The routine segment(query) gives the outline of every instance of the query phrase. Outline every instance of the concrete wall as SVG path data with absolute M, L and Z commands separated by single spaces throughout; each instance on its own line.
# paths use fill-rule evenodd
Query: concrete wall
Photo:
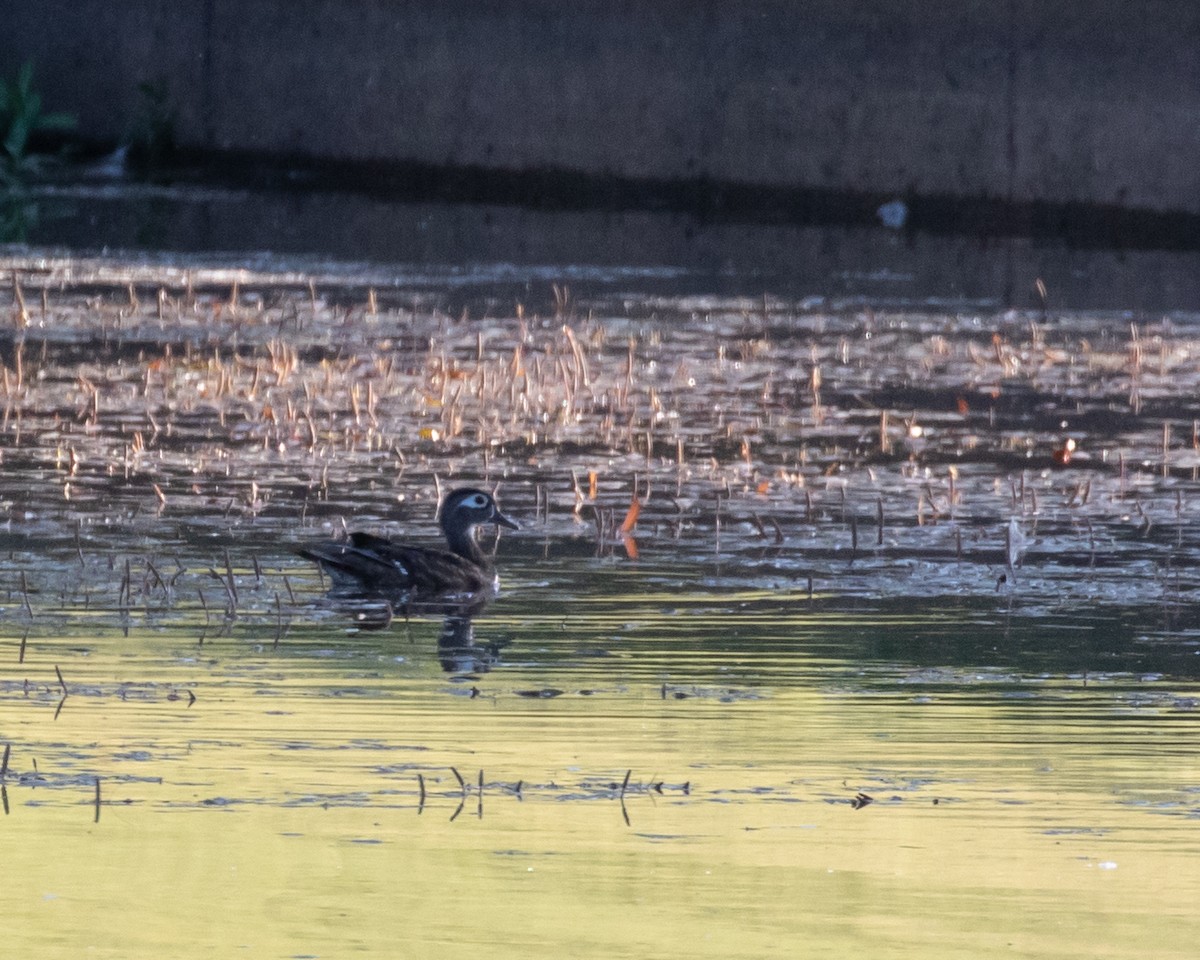
M 341 160 L 404 161 L 525 171 L 561 170 L 632 178 L 699 179 L 766 186 L 1097 203 L 1200 213 L 1200 4 L 1184 1 L 969 0 L 908 4 L 887 0 L 570 0 L 192 0 L 0 0 L 0 70 L 9 75 L 30 57 L 49 107 L 76 111 L 88 136 L 116 141 L 128 128 L 140 105 L 139 81 L 163 79 L 179 112 L 179 137 L 184 146 Z

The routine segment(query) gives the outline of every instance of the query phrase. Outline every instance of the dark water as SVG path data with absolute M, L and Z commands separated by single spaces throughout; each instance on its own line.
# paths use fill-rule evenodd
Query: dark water
M 0 239 L 48 248 L 210 258 L 217 265 L 281 263 L 318 273 L 334 264 L 382 274 L 381 284 L 419 285 L 442 294 L 466 288 L 502 296 L 509 308 L 514 299 L 545 296 L 544 286 L 556 282 L 605 293 L 761 296 L 764 291 L 796 301 L 813 300 L 829 310 L 850 307 L 911 307 L 928 310 L 1041 308 L 1040 279 L 1051 307 L 1115 311 L 1146 321 L 1163 312 L 1194 314 L 1200 301 L 1200 256 L 1194 251 L 1144 245 L 1129 249 L 1044 237 L 978 233 L 976 220 L 962 234 L 901 231 L 859 225 L 763 225 L 651 210 L 535 210 L 509 206 L 390 201 L 370 192 L 324 192 L 305 189 L 249 190 L 183 175 L 176 183 L 148 184 L 106 178 L 35 185 L 0 198 Z
M 261 261 L 258 271 L 213 257 L 87 258 L 8 250 L 0 376 L 0 738 L 8 747 L 2 782 L 16 945 L 40 956 L 313 955 L 424 953 L 490 955 L 784 956 L 799 942 L 884 956 L 1132 956 L 1152 937 L 1159 957 L 1189 956 L 1195 941 L 1197 626 L 1197 337 L 1188 317 L 876 305 L 698 290 L 648 271 L 495 266 L 432 270 Z M 332 600 L 297 547 L 357 527 L 432 543 L 438 490 L 467 482 L 492 486 L 523 529 L 494 541 L 502 593 L 468 624 L 397 612 L 383 630 Z M 123 922 L 132 896 L 144 922 Z

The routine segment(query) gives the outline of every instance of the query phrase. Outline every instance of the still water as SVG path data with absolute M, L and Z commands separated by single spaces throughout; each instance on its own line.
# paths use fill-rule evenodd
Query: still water
M 837 311 L 792 301 L 588 292 L 527 282 L 522 303 L 485 281 L 473 286 L 122 263 L 14 256 L 2 353 L 0 675 L 6 940 L 14 955 L 44 957 L 607 956 L 1192 957 L 1197 940 L 1200 652 L 1196 338 L 1186 316 L 1144 323 L 1110 315 Z M 437 491 L 464 482 L 491 484 L 523 529 L 494 540 L 502 592 L 468 624 L 395 613 L 386 626 L 332 600 L 296 547 L 356 527 L 433 543 Z

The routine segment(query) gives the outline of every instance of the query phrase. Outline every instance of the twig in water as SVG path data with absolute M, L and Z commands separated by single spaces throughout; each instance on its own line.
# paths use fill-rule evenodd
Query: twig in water
M 618 529 L 621 534 L 630 534 L 635 528 L 641 510 L 642 502 L 637 493 L 638 480 L 635 477 L 633 493 L 629 509 L 622 523 Z
M 478 775 L 477 804 L 477 818 L 481 819 L 483 814 L 483 796 L 484 778 L 482 768 Z
M 421 773 L 417 773 L 419 792 L 418 811 L 418 815 L 422 814 L 425 803 L 426 797 L 426 790 L 424 777 Z
M 131 590 L 131 578 L 130 561 L 126 557 L 124 568 L 124 574 L 120 585 L 118 599 L 118 607 L 122 614 L 126 613 L 131 602 L 130 594 Z
M 6 743 L 2 761 L 0 764 L 0 780 L 6 777 L 8 768 L 11 750 L 11 743 Z
M 145 562 L 147 573 L 153 578 L 152 585 L 156 586 L 161 589 L 166 596 L 168 592 L 166 583 L 163 579 L 152 562 L 147 558 Z
M 449 821 L 453 822 L 461 814 L 465 806 L 466 800 L 469 794 L 469 790 L 463 778 L 453 765 L 450 769 L 455 776 L 459 783 L 462 794 L 459 804 Z
M 20 584 L 21 588 L 23 605 L 26 612 L 30 619 L 32 619 L 33 614 L 29 600 L 28 591 L 28 585 L 25 570 L 20 570 Z
M 603 520 L 600 508 L 593 504 L 589 504 L 590 510 L 596 531 L 597 555 L 603 550 L 606 537 Z
M 198 596 L 202 606 L 203 611 L 205 615 L 205 622 L 198 640 L 198 645 L 203 645 L 211 620 L 207 603 L 203 591 L 198 589 Z
M 235 610 L 238 603 L 239 599 L 232 569 L 230 557 L 227 547 L 224 551 L 224 558 L 226 571 L 228 578 L 229 591 L 232 598 Z
M 280 597 L 278 591 L 275 594 L 275 604 L 277 616 L 277 628 L 272 646 L 272 650 L 277 648 L 284 631 L 284 625 L 282 609 Z
M 767 535 L 765 527 L 761 519 L 756 512 L 751 511 L 751 521 L 756 530 L 759 537 L 765 539 Z
M 225 591 L 227 601 L 226 616 L 233 617 L 236 612 L 236 600 L 228 582 L 214 567 L 210 567 L 209 573 L 211 577 L 221 583 Z
M 621 810 L 626 826 L 631 826 L 631 822 L 624 800 L 631 774 L 631 768 L 626 773 L 620 789 L 619 799 Z
M 778 545 L 784 543 L 784 535 L 781 527 L 777 520 L 773 517 L 768 517 L 768 518 L 774 529 L 774 542 Z
M 55 664 L 55 671 L 59 682 L 64 694 L 64 697 L 70 693 L 65 683 L 63 676 L 59 667 Z
M 1144 536 L 1149 534 L 1152 524 L 1150 517 L 1146 514 L 1140 502 L 1140 498 L 1135 493 L 1134 500 L 1135 510 L 1141 518 L 1143 522 L 1143 526 L 1141 531 Z
M 94 823 L 98 823 L 100 818 L 101 796 L 101 778 L 96 775 L 95 780 L 94 820 Z

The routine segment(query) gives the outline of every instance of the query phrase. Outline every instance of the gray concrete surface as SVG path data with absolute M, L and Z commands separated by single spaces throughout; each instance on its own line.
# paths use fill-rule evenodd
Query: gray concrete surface
M 195 0 L 0 0 L 0 70 L 10 76 L 22 60 L 33 59 L 48 106 L 78 113 L 83 134 L 115 142 L 129 129 L 141 105 L 139 82 L 162 80 L 179 115 L 179 141 L 189 147 L 334 160 L 406 161 L 518 171 L 576 171 L 595 176 L 714 181 L 765 186 L 1109 204 L 1144 210 L 1200 212 L 1200 4 L 1162 0 L 1073 2 L 1058 0 L 964 0 L 958 3 L 899 4 L 891 0 L 740 0 L 490 0 Z

